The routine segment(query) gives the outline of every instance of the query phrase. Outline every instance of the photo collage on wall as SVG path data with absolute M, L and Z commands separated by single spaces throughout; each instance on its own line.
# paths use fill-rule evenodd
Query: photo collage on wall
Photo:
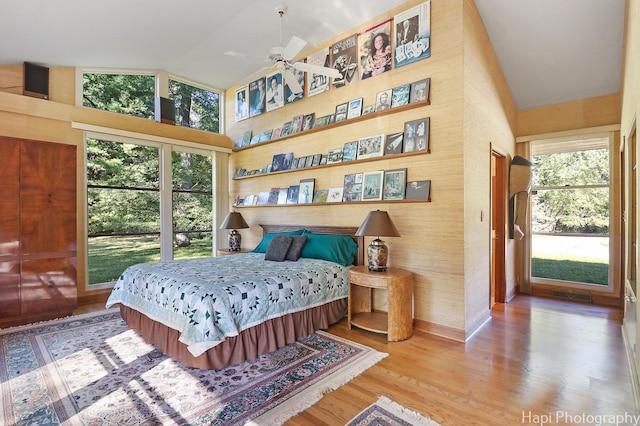
M 339 41 L 308 56 L 304 61 L 309 64 L 337 69 L 342 76 L 333 80 L 326 76 L 313 73 L 306 73 L 288 66 L 284 72 L 274 71 L 236 90 L 235 107 L 235 120 L 239 121 L 265 113 L 304 98 L 305 94 L 309 97 L 325 92 L 331 88 L 335 89 L 346 86 L 356 81 L 374 77 L 396 68 L 429 58 L 431 53 L 430 46 L 430 0 L 428 0 L 366 30 L 358 34 L 354 34 Z M 405 87 L 401 87 L 402 92 L 396 93 L 396 106 L 403 105 L 408 96 L 404 93 Z M 379 110 L 373 105 L 363 105 L 361 111 L 362 115 Z M 389 92 L 389 108 L 394 100 Z M 409 92 L 408 99 L 414 94 Z

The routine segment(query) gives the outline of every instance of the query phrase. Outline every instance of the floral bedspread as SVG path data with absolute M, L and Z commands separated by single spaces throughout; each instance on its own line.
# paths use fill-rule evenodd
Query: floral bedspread
M 302 258 L 296 262 L 288 261 L 281 262 L 265 261 L 263 253 L 248 253 L 229 256 L 138 264 L 127 268 L 117 281 L 106 304 L 107 308 L 119 303 L 142 312 L 148 317 L 180 332 L 180 339 L 194 356 L 198 356 L 223 341 L 225 337 L 236 336 L 241 331 L 264 321 L 347 297 L 348 291 L 348 268 L 325 260 Z

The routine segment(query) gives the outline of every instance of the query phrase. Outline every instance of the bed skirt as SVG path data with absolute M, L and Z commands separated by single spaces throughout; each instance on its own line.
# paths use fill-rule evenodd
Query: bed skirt
M 179 332 L 160 323 L 152 320 L 140 312 L 120 304 L 121 315 L 129 327 L 135 329 L 146 341 L 174 359 L 181 362 L 184 366 L 206 370 L 223 368 L 256 358 L 260 355 L 274 351 L 313 333 L 320 329 L 325 329 L 345 316 L 347 312 L 347 297 L 321 306 L 290 314 L 270 320 L 243 331 L 236 337 L 227 337 L 223 342 L 196 358 L 188 351 L 187 346 L 179 341 Z

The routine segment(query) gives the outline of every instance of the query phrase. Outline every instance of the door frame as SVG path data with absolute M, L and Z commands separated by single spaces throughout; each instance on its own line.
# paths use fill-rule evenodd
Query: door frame
M 506 218 L 507 188 L 507 156 L 492 146 L 491 151 L 491 243 L 490 278 L 491 276 L 490 291 L 491 296 L 490 308 L 495 303 L 506 303 L 506 266 L 507 222 Z

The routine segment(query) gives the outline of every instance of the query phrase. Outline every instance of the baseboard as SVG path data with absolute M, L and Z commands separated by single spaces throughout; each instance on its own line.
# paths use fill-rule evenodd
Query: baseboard
M 583 302 L 576 300 L 573 302 L 580 303 L 585 303 L 603 306 L 621 307 L 621 301 L 619 295 L 610 295 L 597 292 L 592 292 L 588 290 L 584 290 L 574 290 L 577 293 L 589 294 L 591 297 L 591 302 Z M 531 294 L 535 296 L 542 297 L 553 298 L 553 291 L 560 289 L 552 285 L 542 284 L 531 284 Z M 564 290 L 572 290 L 572 289 L 561 288 Z
M 465 334 L 464 330 L 433 323 L 417 319 L 414 319 L 414 330 L 442 337 L 464 343 L 465 341 Z
M 623 324 L 622 329 L 622 335 L 628 363 L 630 371 L 632 387 L 636 412 L 640 412 L 640 381 L 638 376 L 638 372 L 634 361 L 634 357 L 630 342 L 628 338 Z

